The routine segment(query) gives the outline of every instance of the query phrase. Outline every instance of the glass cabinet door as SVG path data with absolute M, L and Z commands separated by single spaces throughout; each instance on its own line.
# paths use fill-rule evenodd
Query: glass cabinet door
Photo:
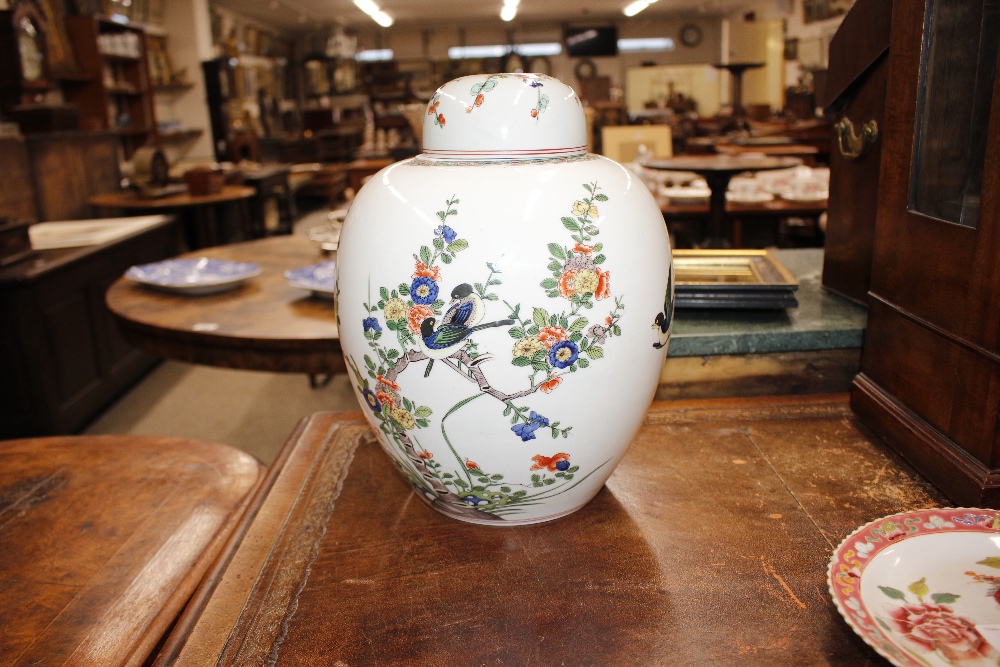
M 910 187 L 909 208 L 913 212 L 969 227 L 977 227 L 992 96 L 1000 43 L 1000 0 L 979 0 L 956 2 L 952 0 L 928 0 L 926 4 Z

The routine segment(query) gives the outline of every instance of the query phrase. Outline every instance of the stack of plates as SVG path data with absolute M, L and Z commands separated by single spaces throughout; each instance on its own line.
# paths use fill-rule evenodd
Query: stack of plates
M 799 284 L 783 265 L 767 250 L 674 250 L 673 254 L 675 277 L 675 304 L 677 308 L 781 309 L 799 306 L 795 294 Z
M 671 203 L 682 205 L 685 204 L 700 204 L 708 201 L 711 195 L 711 191 L 708 187 L 686 186 L 678 186 L 674 187 L 665 187 L 660 189 L 660 193 L 668 198 Z

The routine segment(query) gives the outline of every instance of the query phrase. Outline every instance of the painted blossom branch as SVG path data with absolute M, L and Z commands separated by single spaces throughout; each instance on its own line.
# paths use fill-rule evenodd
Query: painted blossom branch
M 477 384 L 481 391 L 492 396 L 502 402 L 509 402 L 537 392 L 541 385 L 535 385 L 529 389 L 513 393 L 504 393 L 493 387 L 484 373 L 478 365 L 486 360 L 482 358 L 474 359 L 463 348 L 442 360 L 443 363 L 466 379 Z M 384 377 L 389 380 L 395 382 L 396 378 L 412 363 L 430 359 L 420 350 L 410 350 L 396 361 L 394 365 L 388 369 Z M 465 365 L 470 370 L 467 372 L 462 370 L 456 361 Z
M 444 505 L 444 512 L 474 518 L 479 521 L 486 520 L 503 520 L 498 516 L 488 513 L 481 512 L 461 499 L 440 480 L 428 467 L 425 460 L 417 452 L 413 442 L 404 430 L 396 428 L 395 433 L 397 440 L 403 447 L 408 459 L 437 497 L 436 502 Z
M 536 385 L 526 390 L 509 394 L 503 393 L 492 386 L 484 373 L 476 362 L 463 348 L 456 353 L 444 359 L 443 362 L 467 379 L 477 383 L 481 391 L 490 395 L 502 402 L 509 402 L 534 393 L 539 389 L 541 385 Z M 453 359 L 465 364 L 469 369 L 468 373 L 464 372 Z

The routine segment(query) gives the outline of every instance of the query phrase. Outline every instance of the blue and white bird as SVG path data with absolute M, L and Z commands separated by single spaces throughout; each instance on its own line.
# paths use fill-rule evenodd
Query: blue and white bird
M 513 325 L 515 321 L 509 319 L 471 326 L 460 324 L 442 324 L 436 328 L 437 320 L 433 317 L 429 317 L 421 323 L 418 343 L 422 350 L 430 360 L 423 376 L 428 376 L 436 359 L 443 359 L 458 351 L 469 337 L 477 331 L 489 328 Z
M 667 345 L 669 338 L 669 333 L 672 320 L 673 310 L 673 281 L 674 277 L 673 268 L 671 265 L 664 301 L 664 309 L 654 317 L 652 328 L 658 329 L 658 341 L 652 344 L 655 349 L 661 349 Z
M 485 312 L 485 305 L 482 299 L 467 282 L 455 287 L 451 293 L 451 300 L 441 320 L 442 326 L 451 324 L 462 325 L 471 327 L 479 324 L 483 319 Z

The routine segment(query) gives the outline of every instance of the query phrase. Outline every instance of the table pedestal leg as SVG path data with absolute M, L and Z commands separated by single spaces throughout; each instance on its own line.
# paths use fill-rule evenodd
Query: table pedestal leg
M 703 175 L 711 191 L 709 217 L 709 232 L 705 247 L 712 248 L 725 248 L 730 246 L 730 242 L 724 235 L 724 227 L 726 212 L 726 194 L 731 176 L 727 173 L 711 173 Z

